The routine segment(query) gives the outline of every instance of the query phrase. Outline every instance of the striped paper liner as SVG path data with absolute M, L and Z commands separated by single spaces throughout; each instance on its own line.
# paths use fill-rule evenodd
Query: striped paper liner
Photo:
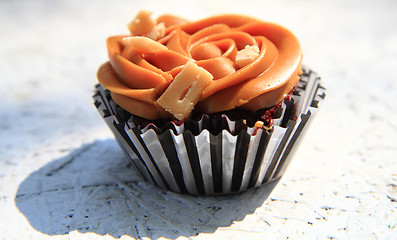
M 96 106 L 100 114 L 114 134 L 117 141 L 126 156 L 136 168 L 143 178 L 159 187 L 176 192 L 187 193 L 195 195 L 211 195 L 236 193 L 260 186 L 281 177 L 292 158 L 314 114 L 325 97 L 325 89 L 321 84 L 321 78 L 314 72 L 304 67 L 302 76 L 290 101 L 284 100 L 280 117 L 274 120 L 274 126 L 272 130 L 247 126 L 243 120 L 232 121 L 225 116 L 218 119 L 211 119 L 206 115 L 198 121 L 189 120 L 178 126 L 169 122 L 167 127 L 154 127 L 140 129 L 134 124 L 133 116 L 124 114 L 124 110 L 117 106 L 110 96 L 110 92 L 100 85 L 96 85 L 96 91 L 93 97 Z M 293 113 L 296 117 L 296 121 L 290 120 Z

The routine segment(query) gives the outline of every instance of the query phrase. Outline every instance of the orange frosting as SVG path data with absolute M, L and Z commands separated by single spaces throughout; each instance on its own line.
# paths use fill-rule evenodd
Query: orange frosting
M 106 88 L 110 90 L 113 98 L 122 108 L 136 115 L 149 119 L 169 118 L 173 116 L 156 102 L 187 62 L 192 61 L 207 71 L 213 76 L 213 80 L 202 92 L 195 108 L 204 113 L 213 113 L 233 109 L 237 107 L 254 111 L 273 106 L 284 98 L 293 88 L 300 79 L 302 55 L 300 45 L 296 37 L 288 30 L 278 25 L 239 15 L 226 15 L 211 17 L 198 21 L 192 22 L 170 15 L 165 15 L 153 20 L 157 24 L 162 23 L 165 27 L 164 34 L 158 39 L 150 39 L 143 34 L 138 38 L 127 36 L 115 36 L 107 39 L 107 45 L 109 60 L 99 68 L 97 76 L 100 83 Z M 236 64 L 236 57 L 247 46 L 253 46 L 260 51 L 253 53 L 254 58 L 247 64 L 241 67 Z M 149 32 L 154 26 L 145 29 L 139 26 L 139 32 Z

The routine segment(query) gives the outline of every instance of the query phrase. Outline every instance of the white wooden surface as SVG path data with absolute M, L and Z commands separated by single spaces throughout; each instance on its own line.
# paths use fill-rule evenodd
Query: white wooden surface
M 0 4 L 0 215 L 0 239 L 155 239 L 397 239 L 397 109 L 395 101 L 397 94 L 397 2 L 392 0 L 376 1 L 309 1 L 305 0 L 261 1 L 149 1 L 3 0 Z M 327 98 L 285 176 L 277 183 L 239 195 L 217 198 L 192 197 L 162 191 L 142 181 L 128 165 L 112 136 L 92 104 L 91 96 L 97 67 L 107 59 L 104 40 L 107 36 L 127 33 L 126 23 L 142 8 L 152 10 L 155 14 L 172 13 L 193 20 L 219 13 L 231 12 L 244 14 L 279 23 L 291 29 L 300 39 L 305 54 L 304 63 L 317 71 L 323 78 L 328 90 Z

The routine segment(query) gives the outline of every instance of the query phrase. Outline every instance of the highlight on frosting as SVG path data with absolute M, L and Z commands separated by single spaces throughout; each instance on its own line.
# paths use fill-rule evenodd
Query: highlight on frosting
M 176 118 L 180 120 L 187 118 L 193 109 L 209 114 L 239 108 L 254 111 L 273 106 L 282 100 L 293 88 L 300 79 L 302 55 L 300 45 L 296 37 L 288 30 L 278 25 L 239 15 L 222 15 L 191 22 L 172 15 L 163 15 L 154 20 L 150 11 L 140 11 L 128 26 L 130 35 L 108 37 L 107 42 L 109 61 L 100 66 L 97 74 L 99 82 L 110 91 L 114 101 L 127 111 L 144 118 L 152 120 L 163 118 Z

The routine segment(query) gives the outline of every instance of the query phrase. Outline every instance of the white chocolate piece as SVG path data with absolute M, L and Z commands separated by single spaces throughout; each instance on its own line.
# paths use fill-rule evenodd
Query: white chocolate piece
M 246 45 L 245 48 L 237 52 L 237 54 L 235 60 L 236 65 L 241 68 L 252 62 L 259 57 L 260 50 L 257 45 L 249 46 L 251 45 Z
M 156 41 L 146 37 L 139 36 L 136 36 L 132 37 L 124 37 L 123 40 L 124 41 L 129 44 L 130 44 L 135 47 L 138 51 L 144 54 L 147 53 L 153 53 L 158 51 L 167 50 L 168 48 L 162 44 Z
M 151 18 L 152 12 L 145 10 L 141 10 L 136 16 L 127 26 L 132 36 L 143 36 L 150 32 L 155 26 L 157 24 L 155 20 Z
M 157 103 L 176 118 L 180 120 L 183 120 L 189 116 L 198 101 L 203 90 L 212 82 L 213 76 L 207 71 L 205 69 L 198 66 L 192 61 L 186 63 L 186 64 L 179 74 L 177 74 L 175 78 L 166 90 L 160 97 L 157 101 Z
M 132 36 L 145 36 L 154 40 L 156 40 L 164 36 L 165 34 L 165 24 L 162 22 L 157 24 L 157 21 L 151 17 L 152 13 L 152 12 L 145 10 L 141 10 L 136 16 L 127 26 Z
M 153 28 L 150 32 L 146 34 L 147 37 L 153 39 L 153 40 L 157 40 L 165 36 L 165 24 L 162 22 L 153 27 Z

